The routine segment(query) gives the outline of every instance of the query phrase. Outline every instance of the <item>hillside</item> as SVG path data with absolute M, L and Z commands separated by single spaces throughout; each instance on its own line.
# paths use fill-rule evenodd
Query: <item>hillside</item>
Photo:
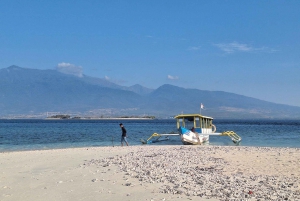
M 200 109 L 200 103 L 204 104 L 205 108 L 202 112 L 202 114 L 216 118 L 300 118 L 300 107 L 277 104 L 253 98 L 227 92 L 180 88 L 172 85 L 164 85 L 155 90 L 149 89 L 137 84 L 131 87 L 120 86 L 103 79 L 85 76 L 81 77 L 61 73 L 55 70 L 41 70 L 21 68 L 16 66 L 0 69 L 0 116 L 4 116 L 18 114 L 36 114 L 49 112 L 76 113 L 84 115 L 104 116 L 125 115 L 140 115 L 144 114 L 162 117 L 175 115 L 182 112 L 187 113 L 198 113 Z
M 186 89 L 170 85 L 163 85 L 150 94 L 148 101 L 149 110 L 158 110 L 163 113 L 167 111 L 177 114 L 181 112 L 188 113 L 200 113 L 200 102 L 205 106 L 201 113 L 206 115 L 221 118 L 300 118 L 300 107 L 291 106 L 273 103 L 253 98 L 231 93 L 220 91 L 210 91 L 194 89 Z
M 86 112 L 90 110 L 106 108 L 117 108 L 117 109 L 138 107 L 140 100 L 140 95 L 130 91 L 106 87 L 102 87 L 97 84 L 90 84 L 84 80 L 81 80 L 74 76 L 60 73 L 54 70 L 42 70 L 26 69 L 14 66 L 0 70 L 0 115 L 38 113 L 50 111 L 73 112 Z

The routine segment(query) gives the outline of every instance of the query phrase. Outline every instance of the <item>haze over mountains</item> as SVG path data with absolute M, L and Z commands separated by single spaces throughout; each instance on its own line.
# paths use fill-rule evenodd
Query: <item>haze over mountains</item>
M 79 76 L 63 73 L 56 70 L 42 70 L 23 68 L 16 66 L 11 66 L 7 68 L 0 69 L 0 116 L 4 117 L 12 115 L 27 115 L 42 114 L 46 115 L 46 112 L 55 112 L 63 114 L 76 114 L 88 116 L 115 116 L 148 115 L 159 117 L 164 117 L 173 116 L 180 113 L 199 113 L 200 109 L 200 103 L 204 103 L 205 109 L 201 111 L 203 115 L 219 118 L 300 118 L 300 107 L 278 104 L 236 94 L 219 91 L 210 91 L 194 89 L 187 89 L 171 85 L 164 85 L 156 89 L 150 89 L 137 84 L 130 87 L 121 86 L 100 78 L 96 78 L 84 75 Z

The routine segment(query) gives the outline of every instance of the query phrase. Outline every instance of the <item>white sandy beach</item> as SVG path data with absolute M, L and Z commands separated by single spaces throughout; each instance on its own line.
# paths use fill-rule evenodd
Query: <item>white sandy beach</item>
M 291 148 L 237 147 L 189 146 L 134 146 L 124 147 L 117 146 L 113 147 L 99 147 L 32 151 L 10 152 L 0 153 L 0 200 L 52 200 L 120 200 L 124 201 L 129 200 L 249 200 L 300 200 L 300 149 Z

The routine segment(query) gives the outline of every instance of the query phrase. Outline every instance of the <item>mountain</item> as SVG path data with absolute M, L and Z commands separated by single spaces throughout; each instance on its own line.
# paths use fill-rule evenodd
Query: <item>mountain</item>
M 291 106 L 273 103 L 237 94 L 220 91 L 212 91 L 193 89 L 186 89 L 167 84 L 160 87 L 151 93 L 147 102 L 153 103 L 148 105 L 150 111 L 155 109 L 164 113 L 167 111 L 173 112 L 173 114 L 177 114 L 181 112 L 188 113 L 200 113 L 200 103 L 204 103 L 204 110 L 202 110 L 202 114 L 214 117 L 223 118 L 300 118 L 300 107 Z
M 13 66 L 6 68 L 0 69 L 0 116 L 4 116 L 22 114 L 26 115 L 50 112 L 57 112 L 73 114 L 76 113 L 89 116 L 108 116 L 139 115 L 146 114 L 160 117 L 164 117 L 178 114 L 182 112 L 187 113 L 198 113 L 200 109 L 200 103 L 204 104 L 205 108 L 201 111 L 203 115 L 210 116 L 217 118 L 300 118 L 300 107 L 277 104 L 228 92 L 200 90 L 196 89 L 187 89 L 171 85 L 164 85 L 154 90 L 142 86 L 137 84 L 130 87 L 121 86 L 110 82 L 108 80 L 86 76 L 79 77 L 72 75 L 59 72 L 55 70 L 44 70 L 30 69 Z
M 92 77 L 84 75 L 81 77 L 73 76 L 73 78 L 79 80 L 77 81 L 82 81 L 88 84 L 94 85 L 102 87 L 106 87 L 114 89 L 118 89 L 130 91 L 134 92 L 141 95 L 145 95 L 151 93 L 153 90 L 137 84 L 134 85 L 129 87 L 123 86 L 118 85 L 109 81 L 105 79 L 93 77 Z
M 138 84 L 128 87 L 125 86 L 121 86 L 104 79 L 92 77 L 84 75 L 82 76 L 84 77 L 77 77 L 78 81 L 82 81 L 88 84 L 94 85 L 102 87 L 106 87 L 114 89 L 118 89 L 135 92 L 136 93 L 141 95 L 145 95 L 150 93 L 154 90 L 142 86 Z
M 151 89 L 145 87 L 138 84 L 135 84 L 135 85 L 125 88 L 122 89 L 132 91 L 134 92 L 141 95 L 145 95 L 149 94 L 153 91 L 155 90 Z
M 124 90 L 106 87 L 102 87 L 98 84 L 90 84 L 85 80 L 80 80 L 78 77 L 61 73 L 54 70 L 38 70 L 21 68 L 16 66 L 12 66 L 8 68 L 0 70 L 0 115 L 37 113 L 50 111 L 75 112 L 85 112 L 90 110 L 108 108 L 114 108 L 118 109 L 127 108 L 138 108 L 141 101 L 141 96 L 133 92 Z

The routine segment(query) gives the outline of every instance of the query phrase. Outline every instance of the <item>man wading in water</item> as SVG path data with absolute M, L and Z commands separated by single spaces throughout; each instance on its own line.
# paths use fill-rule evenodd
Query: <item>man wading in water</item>
M 128 147 L 128 143 L 126 137 L 126 130 L 123 125 L 122 123 L 118 124 L 120 125 L 122 131 L 121 144 L 123 147 L 123 141 L 125 141 L 125 142 Z

